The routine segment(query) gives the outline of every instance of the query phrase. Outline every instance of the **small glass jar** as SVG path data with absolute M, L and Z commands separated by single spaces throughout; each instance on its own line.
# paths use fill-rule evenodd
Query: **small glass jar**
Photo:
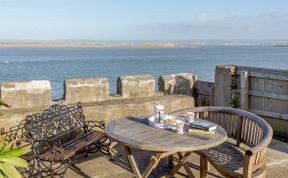
M 164 112 L 164 106 L 162 105 L 158 102 L 157 102 L 154 109 L 155 121 L 156 123 L 160 123 L 165 117 Z
M 184 134 L 184 128 L 185 122 L 180 120 L 177 120 L 176 123 L 177 133 L 180 134 Z
M 186 113 L 185 122 L 190 123 L 194 121 L 195 117 L 195 112 L 188 112 Z

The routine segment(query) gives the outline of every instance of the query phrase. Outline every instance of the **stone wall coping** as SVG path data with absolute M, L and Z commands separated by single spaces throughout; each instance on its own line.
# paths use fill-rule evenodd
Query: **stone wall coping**
M 154 81 L 154 76 L 151 74 L 142 74 L 138 75 L 124 75 L 119 77 L 120 79 L 124 79 L 126 80 L 133 79 L 131 80 L 135 79 L 142 80 L 153 79 Z
M 6 91 L 15 91 L 24 90 L 33 90 L 33 92 L 37 91 L 46 90 L 50 90 L 51 88 L 50 81 L 46 80 L 32 80 L 30 81 L 23 81 L 5 82 L 1 83 L 1 88 L 5 88 Z
M 78 78 L 68 79 L 64 80 L 65 84 L 70 87 L 74 87 L 85 86 L 91 87 L 97 85 L 102 85 L 102 82 L 108 82 L 108 78 L 102 77 L 90 77 L 88 78 Z

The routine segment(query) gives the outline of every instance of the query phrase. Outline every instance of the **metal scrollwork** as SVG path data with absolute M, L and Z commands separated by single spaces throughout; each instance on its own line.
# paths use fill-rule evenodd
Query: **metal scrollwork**
M 64 151 L 61 146 L 66 143 L 61 142 L 63 137 L 67 136 L 73 132 L 78 134 L 96 131 L 104 132 L 105 127 L 105 123 L 102 121 L 85 121 L 85 117 L 83 111 L 82 105 L 80 102 L 76 105 L 72 106 L 59 105 L 57 104 L 50 106 L 50 108 L 46 110 L 41 113 L 34 114 L 26 117 L 25 121 L 23 124 L 25 139 L 29 141 L 32 144 L 31 149 L 35 157 L 35 162 L 38 172 L 43 173 L 48 171 L 50 175 L 54 174 L 52 169 L 53 165 L 59 163 L 59 161 L 48 161 L 48 165 L 46 160 L 41 159 L 41 155 L 47 150 L 52 149 L 60 153 L 61 157 L 64 158 Z M 99 151 L 104 154 L 109 156 L 112 160 L 112 156 L 110 153 L 109 148 L 111 140 L 104 135 L 103 137 L 91 144 L 87 146 L 86 150 L 87 154 L 90 153 Z M 62 159 L 62 162 L 60 158 L 60 163 L 65 166 L 65 171 L 71 162 L 71 159 L 66 160 Z
M 26 130 L 29 131 L 29 139 L 36 141 L 46 140 L 51 137 L 64 134 L 67 132 L 71 132 L 71 130 L 75 130 L 81 128 L 83 128 L 85 125 L 84 115 L 83 114 L 81 104 L 79 104 L 75 106 L 71 106 L 69 107 L 64 105 L 60 105 L 56 104 L 57 105 L 52 105 L 49 109 L 44 111 L 43 113 L 31 115 L 26 117 L 27 124 L 26 125 Z
M 16 146 L 18 148 L 24 147 L 28 145 L 29 143 L 26 137 L 25 136 L 27 132 L 26 131 L 24 128 L 25 122 L 27 121 L 23 120 L 16 126 L 12 127 L 8 130 L 7 131 L 3 128 L 1 128 L 0 135 L 4 142 L 7 144 L 10 143 L 8 144 L 14 143 L 13 147 L 14 146 Z

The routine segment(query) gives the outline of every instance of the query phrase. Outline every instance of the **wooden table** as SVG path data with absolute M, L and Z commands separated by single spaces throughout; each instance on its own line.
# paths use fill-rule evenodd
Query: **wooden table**
M 105 132 L 107 136 L 123 145 L 134 173 L 137 178 L 144 178 L 148 177 L 151 172 L 158 164 L 161 159 L 169 155 L 169 163 L 173 162 L 173 154 L 177 154 L 180 161 L 174 166 L 169 175 L 172 176 L 183 166 L 189 177 L 195 177 L 186 162 L 188 158 L 192 151 L 203 150 L 208 148 L 213 147 L 225 142 L 227 135 L 226 131 L 222 127 L 218 126 L 214 134 L 200 133 L 185 133 L 181 135 L 169 130 L 165 130 L 152 127 L 148 123 L 147 117 L 134 117 L 130 116 L 113 121 L 106 125 Z M 151 157 L 151 161 L 149 165 L 141 175 L 131 150 L 131 148 L 134 148 L 147 151 L 152 151 L 157 153 Z

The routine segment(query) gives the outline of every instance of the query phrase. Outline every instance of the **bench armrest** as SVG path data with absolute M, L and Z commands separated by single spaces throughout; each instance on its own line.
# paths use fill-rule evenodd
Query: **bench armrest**
M 86 127 L 88 131 L 96 130 L 100 130 L 99 129 L 103 131 L 104 131 L 105 127 L 105 125 L 104 121 L 86 121 Z

